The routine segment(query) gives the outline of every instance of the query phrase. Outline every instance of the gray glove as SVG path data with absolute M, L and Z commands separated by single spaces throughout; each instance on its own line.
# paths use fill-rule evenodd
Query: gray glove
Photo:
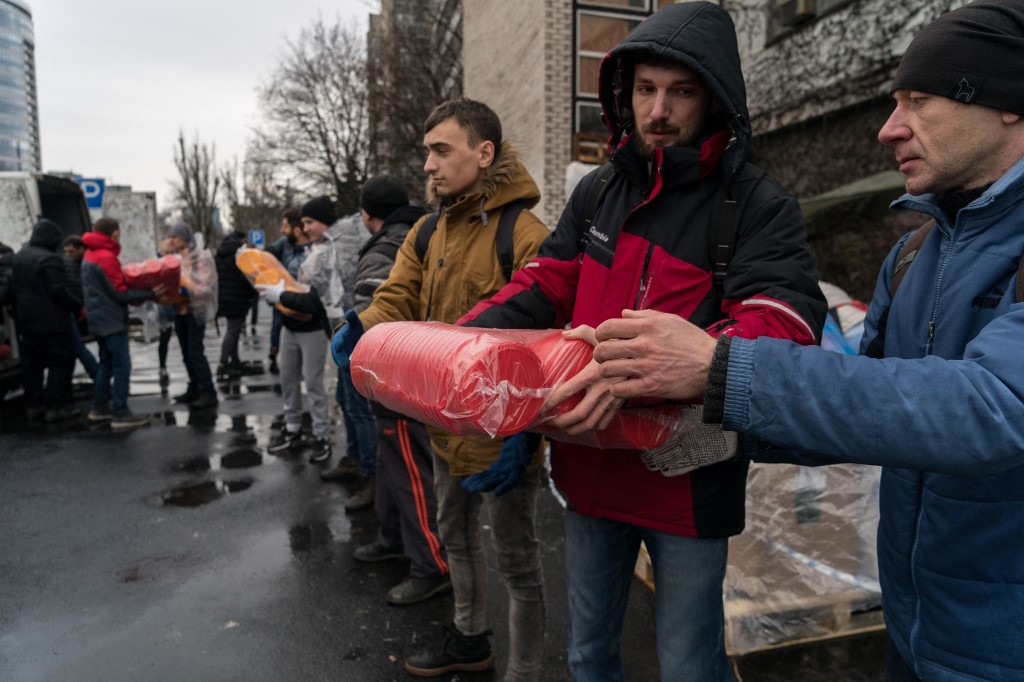
M 681 475 L 701 467 L 727 460 L 735 456 L 737 448 L 737 435 L 733 432 L 723 431 L 720 424 L 704 424 L 703 419 L 703 405 L 695 404 L 686 406 L 680 410 L 680 416 L 671 435 L 664 444 L 646 451 L 640 457 L 649 470 L 671 477 Z

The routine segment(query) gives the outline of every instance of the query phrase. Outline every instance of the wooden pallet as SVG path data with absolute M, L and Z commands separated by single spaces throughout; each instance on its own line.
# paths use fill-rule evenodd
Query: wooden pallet
M 885 628 L 880 608 L 864 609 L 865 595 L 862 591 L 851 590 L 819 595 L 807 595 L 782 601 L 739 598 L 730 598 L 725 600 L 725 622 L 726 648 L 730 656 L 787 647 L 835 638 L 881 631 Z M 641 544 L 634 575 L 653 591 L 655 587 L 652 565 L 646 547 Z M 778 630 L 779 637 L 774 639 L 766 633 Z

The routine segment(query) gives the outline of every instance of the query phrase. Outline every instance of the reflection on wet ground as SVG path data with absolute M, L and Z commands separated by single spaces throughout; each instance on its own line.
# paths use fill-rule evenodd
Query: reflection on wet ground
M 153 506 L 165 506 L 194 507 L 210 503 L 227 495 L 247 490 L 252 486 L 254 480 L 247 478 L 232 480 L 214 480 L 196 484 L 178 487 L 152 497 L 147 500 Z

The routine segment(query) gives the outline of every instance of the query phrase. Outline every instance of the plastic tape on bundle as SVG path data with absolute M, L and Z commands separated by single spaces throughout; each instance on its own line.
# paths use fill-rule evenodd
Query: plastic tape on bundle
M 527 344 L 487 330 L 463 328 L 428 322 L 395 322 L 376 325 L 361 338 L 351 358 L 351 372 L 354 385 L 361 394 L 407 416 L 454 433 L 506 436 L 525 430 L 537 417 L 546 396 L 544 372 L 540 360 Z

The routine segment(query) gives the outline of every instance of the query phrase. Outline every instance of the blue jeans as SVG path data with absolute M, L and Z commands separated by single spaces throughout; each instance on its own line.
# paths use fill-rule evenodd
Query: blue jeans
M 705 682 L 730 681 L 734 679 L 725 651 L 724 638 L 724 615 L 722 585 L 725 573 L 728 544 L 726 538 L 698 539 L 673 535 L 621 522 L 589 517 L 565 511 L 566 563 L 569 616 L 569 639 L 568 662 L 573 681 L 586 682 L 625 680 L 620 642 L 630 587 L 641 540 L 645 543 L 651 557 L 655 584 L 655 616 L 661 679 L 665 681 L 690 680 Z
M 359 462 L 360 473 L 367 476 L 375 475 L 377 446 L 376 424 L 367 399 L 358 393 L 353 384 L 349 368 L 339 368 L 335 398 L 342 409 L 346 431 L 347 456 L 354 458 Z
M 204 346 L 205 320 L 200 321 L 194 315 L 176 315 L 174 319 L 175 330 L 182 352 L 183 360 L 189 379 L 187 393 L 194 395 L 200 392 L 214 392 L 212 375 L 205 355 Z
M 123 416 L 128 412 L 127 403 L 131 366 L 128 333 L 124 331 L 104 337 L 96 337 L 100 352 L 99 365 L 94 386 L 93 409 L 101 410 L 106 409 L 109 402 L 112 416 Z M 111 379 L 114 384 L 111 392 Z

